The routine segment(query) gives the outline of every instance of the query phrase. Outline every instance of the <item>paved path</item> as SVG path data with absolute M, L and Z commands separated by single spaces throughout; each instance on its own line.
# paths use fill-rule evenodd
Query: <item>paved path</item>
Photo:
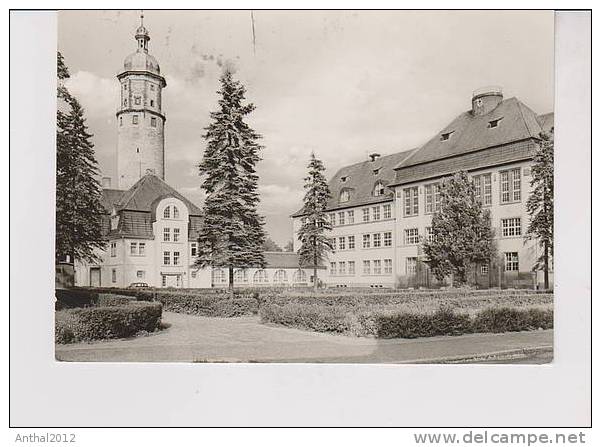
M 460 336 L 386 340 L 333 335 L 260 324 L 257 317 L 225 318 L 209 318 L 164 312 L 163 321 L 171 326 L 160 332 L 132 339 L 61 345 L 56 345 L 56 359 L 66 361 L 147 362 L 319 362 L 342 363 L 393 363 L 434 361 L 443 358 L 468 357 L 511 350 L 551 347 L 553 343 L 553 330 L 497 334 L 472 334 Z

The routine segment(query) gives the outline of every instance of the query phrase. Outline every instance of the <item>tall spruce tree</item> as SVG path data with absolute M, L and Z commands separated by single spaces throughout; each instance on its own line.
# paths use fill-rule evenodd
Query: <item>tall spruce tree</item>
M 308 168 L 308 174 L 304 179 L 305 183 L 304 210 L 303 222 L 298 233 L 298 238 L 301 243 L 299 251 L 300 266 L 313 266 L 314 290 L 318 287 L 317 274 L 317 269 L 324 261 L 327 253 L 334 250 L 332 243 L 326 235 L 326 231 L 331 231 L 332 227 L 326 213 L 327 202 L 331 195 L 327 181 L 324 175 L 325 168 L 321 160 L 317 159 L 312 152 Z
M 493 232 L 491 227 L 490 214 L 489 210 L 484 210 L 480 202 L 476 198 L 474 186 L 465 172 L 458 172 L 450 178 L 443 181 L 440 187 L 440 210 L 433 215 L 431 226 L 433 239 L 423 241 L 423 248 L 427 258 L 426 262 L 430 267 L 437 279 L 442 280 L 449 275 L 460 284 L 466 283 L 470 268 L 479 263 L 488 263 L 494 255 Z
M 69 256 L 72 262 L 77 259 L 91 262 L 99 259 L 95 251 L 105 247 L 102 231 L 102 221 L 104 209 L 101 203 L 101 189 L 97 179 L 99 173 L 91 139 L 92 135 L 88 133 L 83 110 L 76 98 L 70 95 L 63 82 L 70 76 L 62 56 L 59 52 L 57 58 L 58 89 L 57 94 L 59 105 L 57 112 L 57 152 L 56 183 L 56 237 L 55 258 L 57 262 Z
M 199 172 L 203 179 L 201 187 L 207 193 L 203 209 L 204 217 L 199 236 L 199 255 L 195 264 L 201 267 L 212 267 L 227 268 L 229 272 L 229 289 L 233 292 L 234 268 L 265 267 L 263 251 L 266 236 L 263 228 L 264 220 L 258 213 L 257 207 L 260 200 L 258 192 L 258 176 L 256 172 L 256 165 L 260 160 L 259 152 L 262 148 L 257 141 L 262 137 L 246 124 L 243 119 L 256 108 L 252 103 L 244 104 L 246 90 L 240 82 L 233 79 L 232 72 L 227 68 L 220 77 L 221 86 L 218 110 L 211 113 L 212 122 L 206 129 L 205 139 L 207 143 L 202 161 L 199 165 Z
M 536 239 L 543 249 L 532 270 L 544 270 L 544 288 L 549 290 L 549 281 L 550 259 L 553 255 L 554 223 L 554 145 L 553 132 L 540 134 L 540 141 L 534 157 L 532 169 L 532 177 L 530 184 L 532 189 L 527 201 L 527 211 L 530 217 L 530 221 L 525 235 L 529 240 Z

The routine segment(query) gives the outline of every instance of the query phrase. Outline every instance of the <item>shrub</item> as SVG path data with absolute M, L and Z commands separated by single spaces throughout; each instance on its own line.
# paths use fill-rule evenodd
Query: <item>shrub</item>
M 471 332 L 472 328 L 470 318 L 467 314 L 456 313 L 448 307 L 442 307 L 432 314 L 428 314 L 410 313 L 406 312 L 386 315 L 379 315 L 376 313 L 371 317 L 375 320 L 376 334 L 377 338 L 407 338 L 428 337 L 444 335 L 459 335 Z
M 232 298 L 228 293 L 201 295 L 188 292 L 156 292 L 155 299 L 161 303 L 166 311 L 212 317 L 234 317 L 257 314 L 258 310 L 258 301 L 250 295 L 236 295 Z
M 291 303 L 283 306 L 275 305 L 266 305 L 260 307 L 260 314 L 261 322 L 268 322 L 275 323 L 286 326 L 322 332 L 347 333 L 351 331 L 351 323 L 348 312 L 345 308 L 338 306 L 318 306 L 314 305 L 310 306 L 296 303 Z
M 131 302 L 127 304 L 99 307 L 91 307 L 62 310 L 56 313 L 55 339 L 57 343 L 66 343 L 78 341 L 87 341 L 103 339 L 131 337 L 141 331 L 151 332 L 159 328 L 162 314 L 162 307 L 160 303 L 145 303 Z
M 520 309 L 504 307 L 502 308 L 490 308 L 480 311 L 475 317 L 473 323 L 473 328 L 475 332 L 505 332 L 535 330 L 540 328 L 545 329 L 553 328 L 553 309 L 538 309 L 534 308 L 526 309 Z
M 129 304 L 136 301 L 136 298 L 131 296 L 117 295 L 110 294 L 104 293 L 100 293 L 94 303 L 96 305 L 101 307 L 112 306 L 116 306 Z

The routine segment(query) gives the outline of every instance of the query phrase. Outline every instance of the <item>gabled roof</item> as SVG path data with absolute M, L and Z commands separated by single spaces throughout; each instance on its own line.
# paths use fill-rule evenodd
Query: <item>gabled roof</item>
M 392 200 L 394 196 L 393 191 L 385 188 L 385 194 L 375 197 L 373 193 L 375 185 L 379 181 L 386 186 L 394 181 L 395 175 L 394 167 L 411 154 L 414 150 L 410 150 L 389 155 L 379 157 L 373 161 L 369 160 L 343 167 L 336 172 L 329 182 L 329 186 L 331 194 L 327 207 L 328 211 L 337 209 L 348 208 L 367 204 L 376 203 Z M 340 195 L 343 190 L 349 190 L 350 197 L 347 202 L 340 202 Z M 304 213 L 302 208 L 291 216 L 296 218 Z
M 503 101 L 491 111 L 483 115 L 476 116 L 470 111 L 464 112 L 417 150 L 409 157 L 399 163 L 396 169 L 407 167 L 464 154 L 483 149 L 502 145 L 531 138 L 537 138 L 542 129 L 536 114 L 519 100 L 514 97 Z M 500 119 L 497 127 L 489 128 L 489 122 Z M 452 132 L 448 140 L 442 140 L 441 135 Z
M 158 200 L 167 197 L 174 197 L 182 201 L 187 205 L 190 215 L 202 215 L 201 210 L 189 200 L 154 174 L 148 173 L 137 182 L 128 190 L 123 193 L 115 206 L 118 211 L 123 210 L 152 212 L 153 204 Z
M 548 132 L 554 127 L 554 114 L 555 113 L 552 112 L 541 115 L 538 115 L 537 120 L 539 124 L 543 131 Z
M 102 189 L 102 195 L 101 202 L 108 214 L 112 213 L 113 206 L 117 203 L 125 191 L 117 189 L 112 189 Z

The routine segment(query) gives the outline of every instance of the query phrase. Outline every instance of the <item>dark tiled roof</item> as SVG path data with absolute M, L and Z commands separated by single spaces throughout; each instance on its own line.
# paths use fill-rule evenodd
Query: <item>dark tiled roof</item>
M 153 239 L 152 224 L 152 216 L 150 212 L 140 211 L 122 210 L 119 214 L 119 221 L 117 229 L 111 231 L 109 235 L 112 238 L 117 237 Z
M 182 201 L 187 205 L 190 215 L 201 215 L 201 210 L 189 200 L 154 174 L 146 174 L 127 191 L 123 193 L 121 197 L 115 206 L 118 210 L 147 211 L 152 212 L 154 203 L 158 200 L 167 197 L 174 197 Z
M 327 206 L 328 211 L 337 209 L 348 208 L 367 204 L 385 202 L 393 199 L 394 194 L 393 191 L 386 188 L 384 194 L 379 196 L 374 196 L 373 191 L 377 182 L 380 181 L 386 186 L 392 183 L 395 177 L 394 167 L 401 162 L 411 154 L 414 150 L 410 150 L 389 155 L 379 157 L 374 161 L 368 160 L 341 168 L 337 172 L 329 181 L 329 185 L 331 196 Z M 350 194 L 350 199 L 346 202 L 340 202 L 340 193 L 344 190 L 348 190 Z M 292 215 L 296 217 L 303 215 L 303 209 L 301 209 Z
M 553 113 L 538 116 L 530 109 L 514 97 L 502 102 L 489 113 L 476 117 L 470 112 L 463 113 L 444 129 L 397 166 L 394 184 L 398 185 L 450 174 L 459 170 L 470 170 L 508 163 L 531 158 L 534 153 L 535 141 L 543 129 L 553 127 Z M 502 118 L 497 127 L 489 129 L 488 122 Z M 441 141 L 441 134 L 453 131 L 449 140 Z
M 300 268 L 299 263 L 299 254 L 292 252 L 264 252 L 264 257 L 267 264 L 266 268 Z M 302 268 L 312 268 L 312 266 L 305 266 Z M 325 267 L 319 266 L 318 265 L 319 270 Z
M 267 268 L 299 268 L 299 254 L 292 252 L 264 252 L 264 257 L 267 264 Z
M 123 190 L 115 189 L 102 189 L 102 204 L 105 209 L 109 214 L 112 212 L 113 206 L 117 203 L 124 192 Z
M 199 232 L 202 224 L 202 217 L 200 216 L 190 216 L 190 219 L 188 231 L 188 237 L 190 241 L 192 241 L 197 240 L 199 236 Z
M 554 126 L 554 114 L 555 113 L 552 112 L 541 115 L 538 115 L 537 120 L 539 124 L 543 131 L 547 132 L 551 130 Z
M 469 111 L 462 113 L 443 129 L 406 159 L 398 164 L 397 169 L 431 161 L 463 154 L 473 151 L 505 144 L 530 138 L 537 138 L 541 131 L 541 127 L 534 112 L 516 98 L 511 98 L 501 102 L 495 109 L 481 116 L 475 116 Z M 489 122 L 502 118 L 497 127 L 488 129 Z M 441 135 L 452 131 L 450 138 L 445 141 L 441 141 Z

